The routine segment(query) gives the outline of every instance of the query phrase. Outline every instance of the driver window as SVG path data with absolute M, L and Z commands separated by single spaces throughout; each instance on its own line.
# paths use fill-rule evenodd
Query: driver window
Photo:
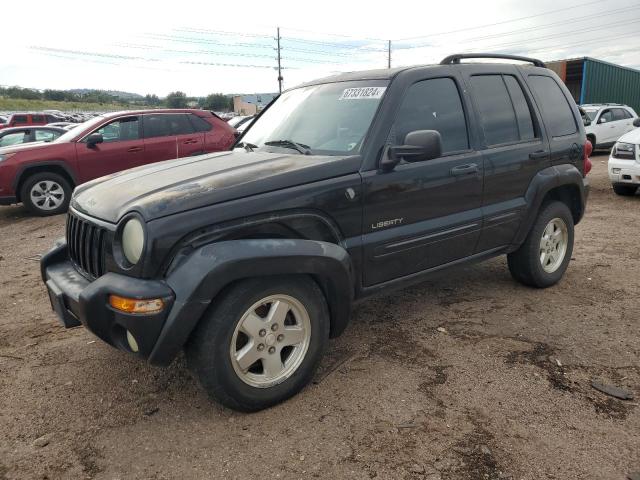
M 140 138 L 139 133 L 139 121 L 138 117 L 126 117 L 124 118 L 120 118 L 109 123 L 103 126 L 94 132 L 101 134 L 105 143 L 123 141 L 136 140 Z
M 609 122 L 613 121 L 613 114 L 612 110 L 609 109 L 604 111 L 601 115 L 598 123 Z
M 392 145 L 403 145 L 408 132 L 418 130 L 437 130 L 441 136 L 443 153 L 469 149 L 468 138 L 465 117 L 459 92 L 453 79 L 449 78 L 438 78 L 423 81 L 416 83 L 410 87 L 405 96 L 391 131 L 388 143 Z

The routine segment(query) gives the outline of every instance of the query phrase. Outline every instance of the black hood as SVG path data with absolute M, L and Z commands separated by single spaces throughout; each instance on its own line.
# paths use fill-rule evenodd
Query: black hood
M 360 157 L 345 157 L 234 151 L 160 162 L 124 171 L 88 182 L 76 188 L 71 204 L 74 209 L 105 221 L 115 223 L 128 212 L 137 211 L 148 221 L 188 210 L 280 189 L 336 177 L 359 171 Z

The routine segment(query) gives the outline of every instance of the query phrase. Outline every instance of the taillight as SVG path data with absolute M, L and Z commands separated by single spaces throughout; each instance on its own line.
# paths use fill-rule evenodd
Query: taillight
M 592 163 L 589 157 L 593 151 L 593 147 L 590 141 L 587 140 L 584 145 L 583 152 L 584 152 L 583 157 L 583 175 L 585 176 L 591 171 L 592 167 Z

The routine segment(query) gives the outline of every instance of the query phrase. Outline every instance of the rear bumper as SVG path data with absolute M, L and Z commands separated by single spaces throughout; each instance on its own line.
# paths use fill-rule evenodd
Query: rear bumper
M 138 355 L 149 360 L 165 322 L 173 307 L 175 295 L 169 286 L 160 281 L 138 279 L 113 273 L 108 273 L 91 282 L 79 273 L 68 258 L 66 243 L 62 243 L 44 256 L 41 261 L 41 276 L 47 287 L 52 307 L 65 327 L 69 328 L 82 325 L 104 341 L 121 350 L 134 353 L 127 342 L 127 331 L 134 337 L 138 346 Z M 163 311 L 153 314 L 130 314 L 115 310 L 109 304 L 108 299 L 110 294 L 139 299 L 162 298 L 165 305 Z

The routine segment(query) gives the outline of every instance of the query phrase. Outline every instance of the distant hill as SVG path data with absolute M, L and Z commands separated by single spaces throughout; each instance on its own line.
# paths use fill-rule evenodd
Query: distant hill
M 113 90 L 82 89 L 70 89 L 66 90 L 72 93 L 81 95 L 85 95 L 89 93 L 99 91 L 110 95 L 122 100 L 128 101 L 133 100 L 139 100 L 144 99 L 144 96 L 135 93 Z

